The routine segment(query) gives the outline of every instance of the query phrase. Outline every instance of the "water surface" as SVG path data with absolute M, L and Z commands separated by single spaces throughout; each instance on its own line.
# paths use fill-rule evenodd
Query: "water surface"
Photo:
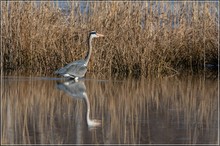
M 131 78 L 121 79 L 104 79 L 97 77 L 87 77 L 83 80 L 77 83 L 59 78 L 39 77 L 3 76 L 1 86 L 2 106 L 2 128 L 1 126 L 2 134 L 1 139 L 3 144 L 150 144 L 216 144 L 218 140 L 218 83 L 217 79 L 202 75 L 200 76 L 193 76 L 146 78 L 142 77 L 138 79 Z

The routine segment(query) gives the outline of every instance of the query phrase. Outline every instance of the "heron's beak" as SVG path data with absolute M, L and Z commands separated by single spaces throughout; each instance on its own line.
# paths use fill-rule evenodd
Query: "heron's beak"
M 104 35 L 102 34 L 97 33 L 95 34 L 99 37 L 104 37 Z

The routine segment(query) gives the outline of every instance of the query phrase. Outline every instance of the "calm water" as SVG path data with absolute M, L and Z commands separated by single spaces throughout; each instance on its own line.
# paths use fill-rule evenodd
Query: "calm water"
M 93 76 L 89 77 L 77 83 L 59 78 L 39 77 L 26 77 L 6 76 L 2 78 L 1 88 L 2 106 L 2 126 L 1 128 L 2 132 L 1 139 L 3 144 L 124 144 L 128 143 L 131 144 L 186 144 L 190 143 L 195 144 L 214 144 L 218 143 L 218 79 L 202 75 L 200 76 L 194 76 L 146 78 L 135 79 L 131 78 L 117 80 L 113 79 L 107 80 Z

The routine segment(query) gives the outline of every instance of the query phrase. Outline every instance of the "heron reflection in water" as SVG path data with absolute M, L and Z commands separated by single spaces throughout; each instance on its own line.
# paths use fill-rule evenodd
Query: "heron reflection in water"
M 86 91 L 86 87 L 83 80 L 78 80 L 80 81 L 76 82 L 73 80 L 69 80 L 67 81 L 66 81 L 62 83 L 57 83 L 57 85 L 58 89 L 62 90 L 66 93 L 72 97 L 76 99 L 84 99 L 86 103 L 86 109 L 87 107 L 86 115 L 86 119 L 88 127 L 91 128 L 97 127 L 101 125 L 101 121 L 100 120 L 90 119 L 90 104 Z

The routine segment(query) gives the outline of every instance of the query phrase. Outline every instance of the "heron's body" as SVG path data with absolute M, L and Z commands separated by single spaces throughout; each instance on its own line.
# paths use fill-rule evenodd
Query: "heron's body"
M 55 73 L 61 75 L 65 77 L 72 78 L 74 78 L 76 81 L 79 77 L 80 78 L 84 77 L 87 71 L 87 66 L 91 55 L 92 49 L 92 45 L 91 43 L 93 38 L 99 37 L 103 37 L 103 35 L 101 34 L 99 34 L 94 31 L 91 31 L 89 37 L 88 42 L 89 46 L 88 47 L 89 49 L 87 54 L 85 58 L 85 59 L 80 60 L 76 61 L 73 62 L 68 64 L 64 67 L 56 71 Z
M 78 77 L 84 77 L 87 71 L 87 66 L 85 64 L 85 60 L 77 60 L 79 61 L 75 61 L 66 65 L 66 66 L 60 69 L 55 72 L 56 73 L 65 77 L 75 78 Z

